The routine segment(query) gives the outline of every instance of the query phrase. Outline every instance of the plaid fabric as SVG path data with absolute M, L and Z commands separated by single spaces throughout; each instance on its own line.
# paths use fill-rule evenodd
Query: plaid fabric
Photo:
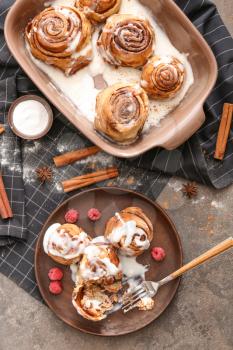
M 178 149 L 171 152 L 159 149 L 153 150 L 138 158 L 127 161 L 120 160 L 106 154 L 101 153 L 70 166 L 58 170 L 52 166 L 52 156 L 77 148 L 81 148 L 90 144 L 78 131 L 74 129 L 60 113 L 54 109 L 55 122 L 52 129 L 46 137 L 39 141 L 32 142 L 19 140 L 11 133 L 6 120 L 9 107 L 11 103 L 15 98 L 27 93 L 40 94 L 37 89 L 20 69 L 8 50 L 3 35 L 3 27 L 6 14 L 13 1 L 2 0 L 0 6 L 0 122 L 5 124 L 6 132 L 0 140 L 1 144 L 1 170 L 4 175 L 4 182 L 15 214 L 13 221 L 0 221 L 0 271 L 10 278 L 36 298 L 40 299 L 34 276 L 34 248 L 37 237 L 43 224 L 52 210 L 68 196 L 63 194 L 59 185 L 59 181 L 87 171 L 115 164 L 121 169 L 121 175 L 118 179 L 107 183 L 140 191 L 152 198 L 156 198 L 167 182 L 170 175 L 178 174 L 186 178 L 193 179 L 220 188 L 232 183 L 233 175 L 231 134 L 224 162 L 218 163 L 211 158 L 215 145 L 219 119 L 223 102 L 232 102 L 233 94 L 232 78 L 233 74 L 233 43 L 214 6 L 210 1 L 204 0 L 189 1 L 181 0 L 176 1 L 206 38 L 214 52 L 218 61 L 219 69 L 219 77 L 213 92 L 206 102 L 205 109 L 207 120 L 203 127 L 184 145 Z M 53 178 L 51 182 L 41 186 L 35 175 L 35 168 L 46 165 L 53 167 Z
M 214 53 L 218 64 L 218 76 L 216 84 L 205 104 L 204 109 L 206 116 L 206 121 L 196 134 L 177 150 L 171 152 L 162 150 L 151 151 L 141 156 L 136 165 L 147 168 L 151 170 L 160 169 L 164 170 L 167 174 L 176 175 L 212 186 L 218 189 L 225 187 L 231 184 L 233 180 L 233 142 L 233 129 L 230 133 L 224 160 L 220 162 L 213 158 L 216 142 L 216 140 L 223 104 L 225 102 L 233 103 L 233 40 L 224 24 L 223 23 L 215 6 L 211 1 L 205 0 L 178 0 L 174 2 L 184 11 L 206 40 Z M 160 161 L 163 162 L 161 167 Z

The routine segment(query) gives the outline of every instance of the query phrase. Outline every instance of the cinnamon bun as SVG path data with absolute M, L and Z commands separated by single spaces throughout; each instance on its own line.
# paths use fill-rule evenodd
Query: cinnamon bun
M 183 84 L 185 74 L 185 70 L 183 64 L 176 58 L 172 56 L 153 56 L 149 61 L 143 68 L 141 78 L 141 85 L 152 98 L 157 99 L 166 99 L 174 97 L 181 88 Z
M 74 289 L 72 297 L 72 301 L 73 305 L 79 314 L 83 317 L 89 320 L 94 321 L 99 321 L 106 318 L 107 314 L 105 314 L 113 308 L 113 303 L 108 295 L 97 285 L 88 285 L 90 286 L 83 285 L 79 285 Z
M 109 17 L 114 14 L 115 14 L 119 11 L 121 3 L 121 0 L 77 0 L 76 2 L 76 6 L 79 10 L 84 12 L 86 16 L 91 22 L 95 23 L 99 23 L 104 21 Z
M 127 144 L 131 143 L 137 139 L 141 132 L 148 115 L 148 111 L 149 101 L 146 93 L 138 84 L 130 83 L 127 84 L 123 83 L 117 83 L 103 90 L 97 95 L 96 104 L 96 115 L 94 123 L 96 130 L 110 138 L 117 143 Z
M 61 225 L 57 223 L 55 223 L 46 230 L 43 241 L 43 245 L 45 253 L 49 255 L 53 260 L 63 265 L 70 265 L 79 261 L 83 253 L 85 248 L 90 242 L 90 237 L 79 227 L 73 224 L 65 224 Z
M 140 67 L 144 65 L 153 52 L 154 40 L 154 32 L 148 20 L 137 17 L 133 15 L 123 14 L 117 14 L 110 17 L 107 21 L 97 42 L 100 52 L 105 60 L 109 63 L 116 66 Z
M 108 220 L 105 231 L 105 236 L 115 247 L 119 249 L 122 254 L 129 256 L 137 256 L 143 253 L 147 249 L 148 249 L 153 238 L 153 226 L 150 220 L 146 215 L 140 208 L 136 207 L 129 207 L 124 209 Z
M 63 6 L 48 7 L 40 13 L 30 22 L 28 24 L 25 31 L 27 41 L 29 45 L 32 55 L 38 59 L 50 65 L 52 65 L 64 71 L 66 75 L 72 75 L 78 70 L 90 63 L 92 56 L 92 50 L 89 45 L 91 38 L 91 25 L 89 21 L 82 12 L 78 11 L 76 8 Z
M 111 244 L 107 243 L 102 243 L 93 241 L 90 245 L 85 248 L 83 256 L 80 262 L 78 272 L 76 285 L 84 285 L 98 284 L 102 286 L 112 285 L 116 282 L 121 280 L 122 276 L 122 272 L 120 262 L 114 248 Z

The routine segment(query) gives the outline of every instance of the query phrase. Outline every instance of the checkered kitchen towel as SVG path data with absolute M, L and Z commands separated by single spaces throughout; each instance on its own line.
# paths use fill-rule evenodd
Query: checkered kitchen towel
M 53 209 L 68 196 L 63 194 L 59 185 L 59 181 L 86 171 L 116 164 L 121 170 L 121 176 L 111 184 L 131 188 L 145 193 L 152 198 L 156 198 L 167 182 L 169 176 L 175 174 L 219 188 L 223 188 L 233 182 L 233 155 L 232 132 L 229 140 L 225 160 L 219 163 L 212 158 L 214 150 L 221 111 L 224 102 L 233 102 L 233 42 L 214 5 L 209 0 L 176 0 L 177 3 L 189 17 L 207 40 L 217 59 L 219 68 L 219 75 L 215 88 L 205 104 L 206 122 L 202 127 L 185 145 L 174 151 L 155 149 L 140 157 L 129 161 L 120 160 L 106 154 L 101 153 L 58 171 L 53 167 L 53 177 L 52 182 L 41 186 L 35 175 L 35 168 L 43 166 L 52 166 L 52 157 L 60 153 L 91 144 L 78 131 L 74 129 L 58 111 L 54 109 L 55 121 L 52 129 L 48 135 L 41 140 L 33 142 L 21 141 L 12 134 L 7 124 L 7 113 L 11 103 L 21 95 L 29 93 L 39 94 L 39 92 L 18 66 L 8 50 L 3 35 L 4 20 L 8 10 L 13 2 L 12 0 L 2 0 L 0 4 L 0 122 L 6 126 L 6 132 L 0 139 L 0 158 L 1 170 L 4 175 L 4 180 L 14 213 L 14 219 L 9 221 L 0 221 L 0 271 L 9 277 L 35 297 L 40 298 L 35 280 L 33 265 L 35 243 L 39 232 L 46 219 Z

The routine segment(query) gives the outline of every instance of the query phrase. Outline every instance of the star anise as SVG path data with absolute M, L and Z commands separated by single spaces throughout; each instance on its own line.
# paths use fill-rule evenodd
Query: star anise
M 187 196 L 189 199 L 197 195 L 198 191 L 198 187 L 196 183 L 194 182 L 189 182 L 185 184 L 184 183 L 182 188 L 181 190 L 185 196 Z
M 52 171 L 50 167 L 44 166 L 46 167 L 37 168 L 36 171 L 37 176 L 40 182 L 43 183 L 47 181 L 50 181 L 52 178 Z

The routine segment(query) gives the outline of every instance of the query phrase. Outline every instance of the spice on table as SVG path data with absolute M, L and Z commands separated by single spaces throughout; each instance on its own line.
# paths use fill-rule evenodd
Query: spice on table
M 13 217 L 12 209 L 11 209 L 10 205 L 6 192 L 5 188 L 1 174 L 0 175 L 0 215 L 2 219 L 5 219 Z
M 5 130 L 5 129 L 3 125 L 1 123 L 0 125 L 0 136 Z
M 231 128 L 231 125 L 233 113 L 233 104 L 228 103 L 224 103 L 223 108 L 220 125 L 219 127 L 217 139 L 215 152 L 214 157 L 215 159 L 222 160 L 224 157 L 227 144 L 227 142 Z
M 186 197 L 191 198 L 197 195 L 198 191 L 198 187 L 196 183 L 194 182 L 189 182 L 185 184 L 184 183 L 182 188 L 181 190 L 185 196 L 188 196 Z
M 119 174 L 118 169 L 115 167 L 111 167 L 113 168 L 109 168 L 90 173 L 76 177 L 63 181 L 62 184 L 64 191 L 64 192 L 68 192 L 81 188 L 100 182 L 109 179 L 117 177 Z
M 91 146 L 93 147 L 89 147 L 82 149 L 80 149 L 73 151 L 57 156 L 53 158 L 54 162 L 57 167 L 60 167 L 71 164 L 77 161 L 87 157 L 95 154 L 101 151 L 101 149 L 97 146 Z
M 37 176 L 40 182 L 43 183 L 47 181 L 50 181 L 52 178 L 52 171 L 50 167 L 48 167 L 44 166 L 46 167 L 37 168 L 36 170 Z

